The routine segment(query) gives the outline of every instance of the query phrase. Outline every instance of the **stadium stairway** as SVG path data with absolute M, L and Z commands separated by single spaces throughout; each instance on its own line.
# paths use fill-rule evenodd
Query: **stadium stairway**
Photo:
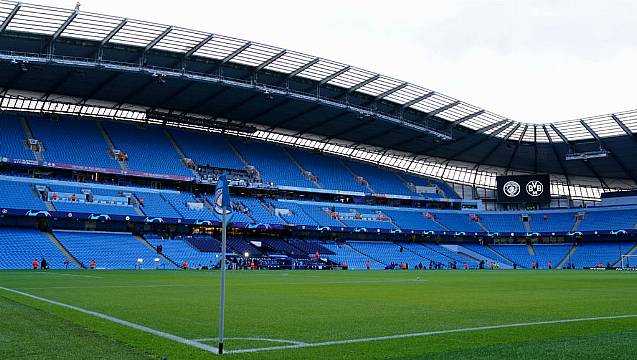
M 51 202 L 52 201 L 43 201 L 48 211 L 56 211 L 56 210 L 54 206 Z M 36 198 L 40 198 L 41 196 L 39 192 L 35 186 L 31 185 L 31 189 L 33 193 Z M 47 190 L 49 190 L 50 192 L 50 190 L 47 186 Z
M 163 131 L 170 143 L 178 154 L 181 161 L 184 166 L 188 168 L 186 160 L 186 155 L 177 143 L 172 135 L 172 134 L 165 129 L 163 129 Z M 199 174 L 195 169 L 189 168 L 195 178 L 199 180 L 200 179 L 200 175 Z
M 396 173 L 393 174 L 398 177 L 403 183 L 405 187 L 411 191 L 416 194 L 418 194 L 416 190 L 414 185 L 408 181 L 400 174 L 396 172 Z
M 63 255 L 77 266 L 84 269 L 87 268 L 77 260 L 61 243 L 53 233 L 49 231 L 44 232 L 54 245 L 61 251 Z
M 432 217 L 431 220 L 435 223 L 437 224 L 442 228 L 448 231 L 452 231 L 449 228 L 440 222 L 434 217 Z
M 137 195 L 133 193 L 131 199 L 133 200 L 131 203 L 132 206 L 137 215 L 142 216 L 146 216 L 146 215 L 141 209 L 139 206 L 139 199 Z
M 389 221 L 394 227 L 394 228 L 398 229 L 402 229 L 401 228 L 390 216 L 385 213 L 381 213 L 386 217 L 388 217 L 386 218 L 390 220 Z
M 347 226 L 344 222 L 337 218 L 332 218 L 336 221 L 342 226 L 344 227 L 348 227 Z M 327 216 L 331 218 L 331 215 L 327 209 L 323 208 L 322 209 L 322 210 L 326 215 Z M 314 220 L 318 222 L 316 219 Z
M 281 148 L 283 151 L 295 165 L 299 168 L 303 175 L 304 176 L 308 171 L 304 169 L 302 165 L 288 150 L 288 149 L 282 146 Z M 313 180 L 312 181 L 312 182 L 316 188 L 322 189 L 323 188 L 317 181 Z
M 531 243 L 528 243 L 527 245 L 527 249 L 531 257 L 535 257 L 536 255 L 535 251 Z
M 51 201 L 46 201 L 44 202 L 46 207 L 48 211 L 56 211 L 56 210 L 54 206 Z
M 348 243 L 345 244 L 345 245 L 355 252 L 356 252 L 379 263 L 384 265 L 388 265 L 387 264 L 380 260 L 365 253 L 352 246 Z
M 557 265 L 554 269 L 561 269 L 572 256 L 574 252 L 575 252 L 577 248 L 577 244 L 574 243 L 570 250 L 569 251 L 565 256 Z
M 487 245 L 484 246 L 493 252 L 500 257 L 508 261 L 512 264 L 516 263 L 509 258 L 505 256 L 487 244 Z
M 523 223 L 527 232 L 527 233 L 531 233 L 532 231 L 531 226 L 529 222 L 530 221 L 523 221 Z
M 485 254 L 474 251 L 474 250 L 462 245 L 459 245 L 456 250 L 459 256 L 467 257 L 470 259 L 474 259 L 476 262 L 485 261 L 485 263 L 496 262 L 500 262 L 501 268 L 508 269 L 513 268 L 508 264 L 497 260 L 497 253 L 493 253 L 491 249 L 485 246 L 483 246 L 486 250 Z M 491 252 L 491 254 L 488 253 Z
M 29 125 L 25 117 L 22 116 L 18 119 L 20 119 L 20 123 L 27 137 L 27 139 L 35 139 L 35 138 Z M 40 161 L 44 161 L 44 158 L 42 154 L 42 151 L 36 151 L 32 150 L 29 146 L 29 150 L 31 150 L 36 160 Z M 44 144 L 42 144 L 42 145 L 44 149 Z
M 492 232 L 478 220 L 477 222 L 476 220 L 476 222 L 481 229 L 485 232 Z
M 103 138 L 108 146 L 110 152 L 110 156 L 112 156 L 113 152 L 115 149 L 115 147 L 110 137 L 104 128 L 101 122 L 100 121 L 96 121 L 96 125 L 98 128 Z M 128 168 L 127 164 L 123 161 L 117 161 L 117 162 L 120 166 L 122 170 L 128 170 Z
M 340 159 L 337 159 L 340 163 L 352 176 L 356 181 L 360 176 L 355 173 L 345 162 Z M 367 180 L 365 180 L 365 184 L 364 185 L 371 193 L 375 193 L 375 192 Z
M 577 231 L 580 225 L 581 221 L 581 217 L 577 217 L 575 224 L 573 225 L 572 232 L 573 232 Z
M 415 255 L 424 259 L 424 260 L 431 261 L 433 260 L 429 258 L 422 254 L 417 252 L 412 248 L 408 246 L 404 246 L 400 245 L 403 247 L 403 251 L 407 251 L 414 254 Z
M 133 234 L 135 235 L 132 236 L 151 250 L 161 258 L 177 267 L 177 268 L 181 268 L 181 267 L 178 263 L 164 255 L 163 253 L 158 253 L 155 247 L 154 247 L 145 239 L 142 236 Z
M 232 151 L 240 160 L 244 165 L 244 166 L 246 169 L 251 166 L 243 156 L 238 150 L 232 143 L 231 141 L 228 141 L 224 136 L 223 141 L 225 141 L 227 145 Z

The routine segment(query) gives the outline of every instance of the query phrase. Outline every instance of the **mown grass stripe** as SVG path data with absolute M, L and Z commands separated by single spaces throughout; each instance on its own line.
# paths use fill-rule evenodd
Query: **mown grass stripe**
M 619 315 L 600 317 L 595 317 L 542 321 L 535 322 L 517 323 L 496 325 L 444 330 L 403 334 L 365 338 L 345 340 L 340 340 L 321 342 L 289 345 L 259 348 L 242 349 L 226 351 L 228 354 L 249 353 L 267 351 L 291 349 L 310 347 L 328 346 L 370 342 L 397 339 L 420 337 L 464 332 L 479 331 L 508 328 L 525 327 L 532 326 L 556 324 L 579 322 L 617 319 L 628 318 L 637 318 L 637 314 L 629 314 L 625 315 Z
M 108 315 L 71 305 L 48 299 L 13 289 L 0 286 L 0 289 L 6 291 L 62 307 L 74 310 L 86 314 L 109 321 L 158 336 L 170 340 L 217 354 L 218 352 L 218 348 L 204 344 L 168 333 L 137 324 Z

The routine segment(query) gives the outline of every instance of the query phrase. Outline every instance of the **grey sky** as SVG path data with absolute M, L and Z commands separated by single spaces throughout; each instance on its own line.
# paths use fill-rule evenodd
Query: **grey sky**
M 299 51 L 343 62 L 421 85 L 518 121 L 533 122 L 559 121 L 637 108 L 634 87 L 637 82 L 637 20 L 637 1 L 570 1 L 548 0 L 485 1 L 457 0 L 423 1 L 384 0 L 380 1 L 328 0 L 315 1 L 281 0 L 255 1 L 236 0 L 228 1 L 163 1 L 81 0 L 81 10 L 170 24 L 237 37 Z M 37 3 L 72 8 L 76 2 L 72 0 L 28 0 Z

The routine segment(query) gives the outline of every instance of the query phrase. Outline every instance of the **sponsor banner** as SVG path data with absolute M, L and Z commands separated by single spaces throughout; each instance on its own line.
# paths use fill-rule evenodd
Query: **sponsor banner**
M 425 235 L 447 237 L 475 237 L 479 236 L 496 237 L 529 237 L 552 236 L 578 237 L 599 236 L 629 236 L 637 233 L 637 229 L 624 229 L 568 232 L 494 232 L 488 233 L 482 232 L 439 231 L 404 229 L 382 229 L 374 228 L 338 227 L 298 225 L 289 226 L 278 224 L 253 224 L 242 222 L 234 222 L 230 225 L 237 228 L 252 229 L 264 229 L 281 230 L 291 228 L 302 231 L 336 232 L 353 233 L 369 233 L 419 235 Z M 35 210 L 0 208 L 0 216 L 11 216 L 29 218 L 71 219 L 78 220 L 110 222 L 127 222 L 161 224 L 174 224 L 208 226 L 221 227 L 221 222 L 217 220 L 201 220 L 139 216 L 116 215 L 92 213 L 75 213 L 59 211 Z
M 551 199 L 550 194 L 550 179 L 548 175 L 516 175 L 512 176 L 496 176 L 497 190 L 497 201 L 501 203 L 549 203 Z
M 39 161 L 35 160 L 15 159 L 3 157 L 0 161 L 4 163 L 26 166 L 36 166 L 69 170 L 93 172 L 133 176 L 151 178 L 180 181 L 194 181 L 194 177 L 174 175 L 149 173 L 140 171 L 106 168 L 70 164 L 55 162 Z

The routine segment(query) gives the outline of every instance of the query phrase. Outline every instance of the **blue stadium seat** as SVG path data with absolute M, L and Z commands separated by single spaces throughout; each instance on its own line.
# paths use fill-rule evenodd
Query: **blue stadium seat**
M 183 217 L 171 203 L 165 199 L 165 195 L 161 193 L 143 192 L 137 192 L 136 195 L 138 199 L 143 200 L 143 207 L 140 203 L 140 208 L 145 215 L 152 217 L 181 218 Z
M 286 224 L 283 220 L 271 212 L 265 207 L 265 203 L 257 199 L 248 197 L 237 196 L 232 199 L 239 201 L 250 210 L 250 215 L 257 223 L 270 224 Z
M 411 191 L 407 186 L 394 172 L 386 170 L 367 164 L 351 161 L 347 161 L 346 164 L 355 174 L 364 178 L 376 193 L 391 194 L 399 195 L 416 196 L 417 194 Z
M 634 229 L 637 222 L 637 211 L 633 210 L 589 210 L 585 216 L 584 220 L 582 220 L 578 229 L 580 231 L 611 230 L 623 230 Z
M 391 217 L 394 222 L 402 229 L 412 230 L 435 231 L 445 231 L 446 229 L 436 222 L 434 221 L 433 216 L 428 218 L 426 214 L 420 211 L 416 211 L 412 209 L 408 210 L 400 210 L 383 210 L 384 213 Z
M 0 156 L 19 159 L 35 160 L 33 152 L 27 148 L 25 144 L 27 136 L 19 120 L 16 115 L 0 112 Z
M 579 244 L 569 260 L 577 269 L 593 267 L 597 267 L 600 263 L 605 266 L 609 263 L 612 265 L 621 259 L 621 256 L 627 254 L 628 252 L 635 244 L 634 242 L 609 242 L 605 243 L 601 242 L 589 242 Z
M 246 142 L 236 139 L 232 139 L 231 142 L 243 156 L 249 164 L 255 166 L 259 171 L 264 182 L 271 182 L 277 185 L 291 186 L 305 188 L 315 188 L 313 181 L 306 179 L 301 170 L 279 146 L 272 144 L 257 142 Z
M 575 219 L 574 212 L 568 211 L 562 212 L 548 212 L 543 214 L 539 213 L 534 213 L 529 215 L 529 220 L 532 231 L 537 232 L 567 232 L 572 231 L 575 224 Z
M 210 268 L 218 266 L 220 260 L 219 253 L 209 252 L 201 252 L 187 241 L 183 239 L 175 239 L 165 240 L 156 235 L 146 235 L 145 238 L 156 250 L 158 245 L 162 245 L 162 254 L 181 265 L 185 260 L 191 269 L 200 266 L 206 266 Z
M 367 241 L 349 241 L 348 244 L 353 248 L 362 253 L 387 265 L 394 263 L 399 269 L 399 264 L 406 263 L 411 270 L 421 262 L 424 266 L 429 260 L 413 252 L 407 250 L 403 248 L 401 252 L 401 246 L 390 242 L 381 242 L 377 241 L 373 242 Z
M 484 212 L 479 214 L 480 222 L 488 229 L 492 232 L 500 232 L 504 233 L 511 232 L 527 232 L 527 231 L 523 222 L 520 214 L 516 213 L 515 214 L 509 213 L 501 213 L 497 214 L 485 213 Z
M 488 262 L 495 262 L 508 265 L 512 265 L 511 261 L 508 260 L 486 246 L 479 244 L 463 243 L 461 246 L 484 257 L 488 259 Z
M 517 264 L 520 268 L 531 268 L 532 262 L 537 260 L 532 258 L 527 245 L 523 244 L 506 244 L 504 245 L 491 245 L 491 248 L 506 258 Z
M 148 173 L 184 176 L 193 176 L 192 172 L 186 168 L 179 157 L 178 153 L 164 133 L 162 128 L 151 126 L 140 128 L 129 124 L 109 122 L 104 122 L 103 125 L 116 148 L 128 154 L 128 158 L 127 165 L 129 169 Z
M 36 194 L 33 185 L 25 182 L 11 181 L 2 181 L 0 183 L 0 207 L 33 210 L 46 210 L 46 205 Z
M 170 132 L 176 142 L 187 157 L 192 159 L 196 164 L 228 169 L 240 170 L 244 170 L 244 164 L 227 143 L 223 136 L 211 133 L 205 133 L 183 130 L 171 129 Z
M 96 264 L 96 268 L 117 269 L 135 269 L 139 258 L 143 259 L 143 267 L 146 269 L 155 269 L 156 262 L 153 260 L 159 256 L 140 241 L 134 238 L 132 234 L 128 233 L 116 233 L 73 231 L 66 231 L 58 230 L 53 233 L 68 251 L 79 261 L 87 267 L 93 258 Z M 165 261 L 160 261 L 160 268 L 172 269 L 176 268 L 173 264 Z
M 325 189 L 350 191 L 361 192 L 370 192 L 367 188 L 356 181 L 354 177 L 342 164 L 337 158 L 331 156 L 315 154 L 307 150 L 289 149 L 290 153 L 296 158 L 305 170 L 309 171 L 316 176 L 319 184 Z
M 46 259 L 48 264 L 51 269 L 64 269 L 68 267 L 64 263 L 67 259 L 63 254 L 52 242 L 47 235 L 35 229 L 19 228 L 0 228 L 0 269 L 32 269 L 32 262 L 36 259 L 40 262 L 42 258 Z M 69 263 L 68 268 L 77 268 L 73 263 Z
M 350 245 L 346 244 L 326 243 L 321 245 L 333 254 L 319 254 L 323 257 L 326 257 L 330 260 L 341 265 L 346 261 L 349 270 L 364 270 L 368 261 L 370 262 L 370 269 L 376 270 L 385 269 L 385 264 L 379 262 L 352 249 Z
M 320 224 L 305 212 L 301 206 L 293 202 L 283 201 L 279 201 L 272 199 L 265 200 L 275 209 L 287 210 L 290 212 L 280 215 L 282 219 L 289 224 L 298 225 L 315 226 L 319 226 Z
M 185 192 L 174 193 L 172 192 L 161 192 L 161 197 L 176 210 L 181 217 L 186 219 L 201 220 L 213 220 L 214 216 L 205 206 L 200 210 L 190 208 L 186 205 L 189 203 L 197 203 L 201 202 L 195 198 L 193 194 Z
M 436 221 L 441 224 L 448 229 L 453 231 L 472 232 L 484 232 L 484 230 L 480 227 L 478 223 L 470 218 L 470 214 L 462 212 L 436 212 L 435 215 Z
M 557 267 L 561 260 L 565 258 L 571 248 L 572 248 L 573 244 L 534 244 L 533 247 L 535 253 L 534 260 L 538 263 L 540 268 L 544 269 L 548 268 L 549 260 L 552 264 L 552 268 L 554 269 Z
M 90 119 L 76 119 L 64 118 L 58 121 L 42 118 L 30 117 L 28 121 L 34 136 L 43 143 L 44 147 L 43 157 L 48 161 L 78 165 L 90 166 L 114 169 L 120 169 L 119 165 L 112 155 L 105 140 L 96 125 L 95 121 Z

